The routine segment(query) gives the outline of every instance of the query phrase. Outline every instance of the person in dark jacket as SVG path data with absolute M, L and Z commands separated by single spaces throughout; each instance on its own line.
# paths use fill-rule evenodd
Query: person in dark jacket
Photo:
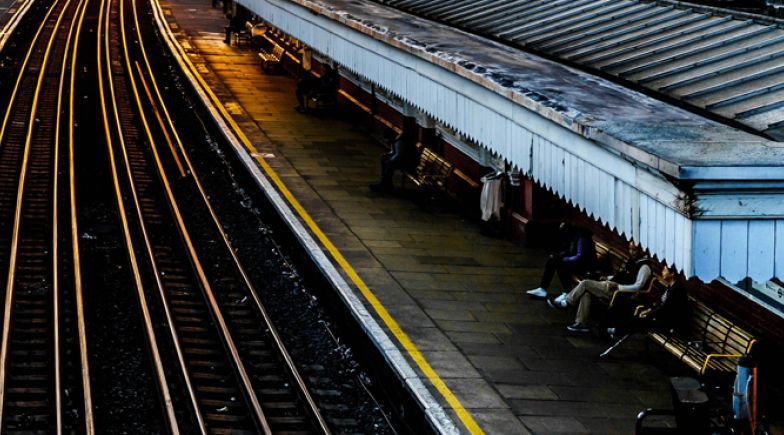
M 538 298 L 544 298 L 548 296 L 547 290 L 552 280 L 553 276 L 557 273 L 564 289 L 571 287 L 573 274 L 583 275 L 594 267 L 596 262 L 596 252 L 591 232 L 585 228 L 574 227 L 564 221 L 559 227 L 559 235 L 563 241 L 567 241 L 565 249 L 549 256 L 539 287 L 525 292 L 530 296 Z
M 416 141 L 412 130 L 404 129 L 393 141 L 389 151 L 381 157 L 381 178 L 379 182 L 369 186 L 373 192 L 388 193 L 393 191 L 393 175 L 396 170 L 413 171 L 418 164 L 419 156 L 419 151 L 416 145 Z
M 678 279 L 677 272 L 672 268 L 664 266 L 661 276 L 661 280 L 666 286 L 664 291 L 654 296 L 645 304 L 647 308 L 643 309 L 626 324 L 615 328 L 609 328 L 608 332 L 611 336 L 622 335 L 637 332 L 655 331 L 668 333 L 682 329 L 689 315 L 689 307 L 687 290 L 683 283 Z

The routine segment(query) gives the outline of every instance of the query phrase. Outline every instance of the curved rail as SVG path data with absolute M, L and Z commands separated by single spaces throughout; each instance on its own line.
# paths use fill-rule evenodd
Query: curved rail
M 144 41 L 139 24 L 136 0 L 131 0 L 133 7 L 134 22 L 142 58 L 155 93 L 155 98 L 162 109 L 167 122 L 166 126 L 160 126 L 165 132 L 167 126 L 177 144 L 177 148 L 182 154 L 188 171 L 191 175 L 201 197 L 220 236 L 251 295 L 256 308 L 268 326 L 271 335 L 302 395 L 312 415 L 323 433 L 331 433 L 329 428 L 301 375 L 300 375 L 292 358 L 281 338 L 237 254 L 202 184 L 195 167 L 192 163 L 171 118 L 165 101 L 161 94 L 146 52 Z M 154 106 L 157 105 L 148 91 L 148 96 Z M 144 80 L 142 72 L 138 71 L 140 76 Z M 176 160 L 179 168 L 180 163 Z
M 10 241 L 3 314 L 2 338 L 0 342 L 0 426 L 6 430 L 36 431 L 43 430 L 59 433 L 65 432 L 62 369 L 61 304 L 71 305 L 64 297 L 60 272 L 68 273 L 59 254 L 59 217 L 61 112 L 64 96 L 65 73 L 68 63 L 70 50 L 82 21 L 78 19 L 85 6 L 84 0 L 72 7 L 72 1 L 58 1 L 46 13 L 32 40 L 14 85 L 0 131 L 0 160 L 3 169 L 2 200 L 14 208 Z M 90 426 L 90 400 L 84 402 L 86 427 Z M 10 203 L 11 184 L 16 186 L 15 202 Z M 61 63 L 49 63 L 50 59 L 60 56 Z M 75 418 L 69 418 L 71 430 L 75 429 Z M 47 79 L 50 72 L 60 80 Z M 67 32 L 60 31 L 62 26 L 67 26 Z M 15 175 L 16 182 L 8 180 Z
M 155 374 L 163 399 L 166 417 L 169 424 L 170 431 L 174 434 L 179 434 L 179 427 L 173 406 L 167 380 L 147 303 L 141 275 L 123 199 L 119 178 L 116 170 L 112 170 L 112 178 L 126 247 L 131 265 L 136 290 L 140 301 L 146 336 L 151 349 Z M 115 91 L 110 52 L 110 17 L 112 0 L 101 0 L 98 27 L 104 34 L 104 39 L 97 38 L 97 57 L 99 84 L 99 90 L 107 148 L 112 168 L 116 168 L 116 161 L 112 138 L 112 126 L 110 122 L 106 105 L 107 96 L 104 87 L 104 80 L 102 68 L 105 66 L 110 93 L 112 110 L 114 114 L 116 129 L 121 129 Z M 106 53 L 104 63 L 104 49 Z
M 72 50 L 69 81 L 68 122 L 68 188 L 71 248 L 74 276 L 74 298 L 76 306 L 79 364 L 81 368 L 82 391 L 84 399 L 85 421 L 85 435 L 93 435 L 95 430 L 90 380 L 89 362 L 87 346 L 85 317 L 83 299 L 83 289 L 81 267 L 81 257 L 79 243 L 79 231 L 77 215 L 74 139 L 75 113 L 75 92 L 78 51 L 79 44 L 75 43 Z M 90 0 L 85 0 L 80 13 L 76 30 L 75 40 L 79 41 L 85 16 Z
M 193 317 L 200 311 L 209 313 L 213 329 L 228 354 L 240 390 L 248 403 L 248 409 L 259 430 L 270 433 L 288 426 L 316 428 L 321 432 L 329 434 L 329 429 L 270 320 L 251 282 L 234 251 L 202 186 L 186 153 L 159 89 L 144 46 L 144 41 L 140 30 L 136 1 L 129 0 L 132 8 L 138 47 L 137 61 L 133 61 L 125 31 L 125 3 L 120 3 L 120 19 L 125 71 L 136 109 L 151 156 L 149 164 L 157 170 L 161 193 L 159 199 L 139 198 L 139 192 L 150 192 L 141 168 L 147 163 L 137 161 L 144 156 L 132 140 L 126 141 L 121 149 L 125 159 L 126 169 L 141 231 L 156 281 L 180 368 L 186 381 L 188 394 L 200 424 L 211 426 L 216 416 L 205 405 L 205 399 L 198 393 L 204 389 L 190 384 L 203 381 L 204 377 L 193 371 L 193 360 L 187 356 L 195 349 L 187 328 L 181 335 L 176 330 L 183 327 L 182 311 Z M 173 166 L 177 168 L 180 176 L 185 175 L 180 160 L 180 153 L 201 197 L 202 202 L 224 246 L 224 256 L 231 261 L 231 269 L 238 278 L 217 278 L 209 279 L 196 245 L 179 205 L 162 157 L 159 153 L 157 143 L 161 136 L 168 143 Z M 292 408 L 298 405 L 289 404 L 281 405 L 280 399 L 272 396 L 259 397 L 258 392 L 266 390 L 259 379 L 264 377 L 255 366 L 250 374 L 248 368 L 249 358 L 254 352 L 266 354 L 271 351 L 260 348 L 261 336 L 247 336 L 252 328 L 244 326 L 251 321 L 258 325 L 256 334 L 263 335 L 266 330 L 290 377 L 296 384 L 301 407 L 303 402 L 312 423 L 302 426 L 305 421 L 295 413 L 288 417 L 276 415 L 271 418 L 265 414 L 262 403 L 269 402 L 273 405 Z M 159 233 L 161 216 L 168 213 L 160 207 L 167 208 L 180 239 L 182 254 L 172 254 L 177 248 L 170 245 L 164 249 L 160 245 L 165 244 L 166 237 L 150 234 L 157 225 Z M 157 276 L 186 278 L 182 275 L 189 269 L 193 269 L 190 285 L 192 290 L 198 290 L 204 300 L 201 305 L 191 298 L 187 300 L 188 310 L 178 309 L 184 298 L 195 296 L 181 289 L 173 293 L 166 279 L 158 279 Z M 253 306 L 251 310 L 226 305 L 227 294 L 235 300 L 252 300 Z M 213 287 L 213 280 L 227 281 L 234 283 L 220 285 L 219 294 Z M 158 121 L 159 131 L 147 120 L 148 113 Z M 269 365 L 269 362 L 258 362 L 253 365 Z M 235 292 L 236 288 L 242 288 L 243 293 Z M 181 262 L 185 257 L 190 266 Z M 159 205 L 157 209 L 152 206 L 156 201 Z M 138 189 L 132 185 L 140 182 Z M 203 339 L 198 345 L 206 345 Z
M 248 401 L 256 422 L 264 433 L 271 434 L 271 429 L 262 409 L 261 404 L 253 388 L 244 363 L 241 359 L 238 351 L 216 299 L 210 283 L 195 249 L 189 232 L 185 225 L 178 203 L 173 194 L 169 180 L 162 168 L 161 160 L 156 147 L 156 141 L 152 134 L 148 121 L 144 115 L 144 111 L 131 64 L 125 30 L 124 13 L 124 2 L 120 1 L 120 14 L 122 42 L 125 60 L 126 69 L 136 103 L 145 132 L 157 166 L 166 195 L 178 229 L 185 245 L 191 262 L 196 271 L 199 283 L 208 301 L 209 309 L 221 335 L 243 388 L 243 392 Z

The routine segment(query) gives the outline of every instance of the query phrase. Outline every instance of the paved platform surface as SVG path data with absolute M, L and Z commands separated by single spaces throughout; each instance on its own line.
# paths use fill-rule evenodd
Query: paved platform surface
M 633 342 L 607 361 L 599 360 L 598 354 L 611 343 L 598 333 L 575 337 L 564 330 L 572 314 L 549 309 L 544 303 L 523 297 L 520 290 L 536 286 L 546 257 L 542 251 L 523 248 L 509 241 L 482 235 L 478 223 L 449 210 L 424 210 L 406 197 L 372 195 L 367 186 L 379 176 L 379 156 L 385 151 L 374 138 L 337 119 L 295 113 L 294 80 L 288 76 L 263 74 L 254 52 L 224 45 L 222 31 L 226 21 L 219 9 L 212 9 L 207 1 L 178 0 L 161 3 L 175 22 L 191 58 L 260 152 L 275 154 L 268 160 L 310 214 L 359 273 L 471 415 L 486 433 L 633 433 L 635 414 L 644 408 L 670 406 L 666 372 L 680 369 L 671 359 L 654 348 L 648 357 L 641 356 L 641 342 Z M 448 405 L 427 380 L 423 380 L 448 410 Z
M 2 38 L 2 33 L 7 23 L 12 16 L 13 12 L 14 14 L 18 8 L 19 0 L 0 0 L 0 38 Z

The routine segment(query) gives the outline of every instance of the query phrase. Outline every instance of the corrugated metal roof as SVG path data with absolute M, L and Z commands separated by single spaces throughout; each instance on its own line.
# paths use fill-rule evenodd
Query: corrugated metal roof
M 474 32 L 494 37 L 616 76 L 767 133 L 784 130 L 784 28 L 772 21 L 744 19 L 710 8 L 693 8 L 682 4 L 620 0 L 376 0 L 381 3 Z

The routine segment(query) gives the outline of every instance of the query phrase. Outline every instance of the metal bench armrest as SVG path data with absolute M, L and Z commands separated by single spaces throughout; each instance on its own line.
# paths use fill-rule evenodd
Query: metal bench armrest
M 700 371 L 700 375 L 704 375 L 710 361 L 715 358 L 739 358 L 743 356 L 740 354 L 708 354 Z
M 638 293 L 641 291 L 635 290 L 624 290 L 616 289 L 613 293 L 609 305 L 609 307 L 613 307 L 614 304 L 619 294 L 629 294 Z

